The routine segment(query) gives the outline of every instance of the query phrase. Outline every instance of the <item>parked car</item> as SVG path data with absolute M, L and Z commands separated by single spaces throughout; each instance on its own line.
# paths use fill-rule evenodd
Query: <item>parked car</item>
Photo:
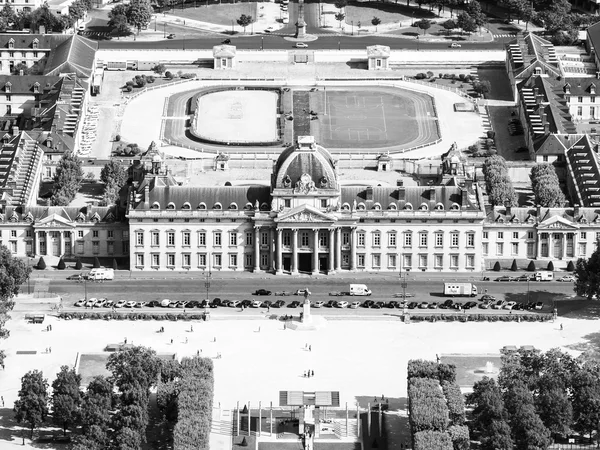
M 337 292 L 329 292 L 328 296 L 343 296 L 346 294 L 343 292 L 335 291 Z
M 298 301 L 292 301 L 288 306 L 288 307 L 292 308 L 296 308 L 302 304 Z
M 438 308 L 438 304 L 437 302 L 433 302 L 429 304 L 428 308 L 431 309 L 436 309 Z
M 349 304 L 347 301 L 338 301 L 336 305 L 337 308 L 347 308 Z
M 427 302 L 421 302 L 419 305 L 419 309 L 427 309 L 429 307 L 429 303 Z
M 380 302 L 375 303 L 375 302 L 368 307 L 371 309 L 380 309 L 383 307 L 378 303 Z
M 515 281 L 516 279 L 516 278 L 509 276 L 505 276 L 507 275 L 503 276 L 502 276 L 495 279 L 494 281 L 501 282 L 508 282 Z
M 196 308 L 201 307 L 201 306 L 200 302 L 194 300 L 189 302 L 188 303 L 186 306 L 188 308 Z
M 262 306 L 263 304 L 263 302 L 259 300 L 253 300 L 251 306 L 251 307 L 256 308 L 258 308 Z
M 448 309 L 453 308 L 454 304 L 454 302 L 452 299 L 448 299 L 443 303 L 439 306 L 439 307 L 443 309 Z
M 167 38 L 168 39 L 173 39 L 177 36 L 176 35 L 172 33 L 168 35 Z
M 575 281 L 575 277 L 571 275 L 566 275 L 562 277 L 557 279 L 556 281 L 563 282 L 573 282 Z
M 295 44 L 295 47 L 298 48 L 308 48 L 308 45 L 307 44 L 302 42 L 299 42 Z
M 85 299 L 81 299 L 77 301 L 74 304 L 75 307 L 81 307 L 85 306 L 86 301 Z
M 188 301 L 182 301 L 184 300 L 177 302 L 176 307 L 179 308 L 183 308 L 187 307 Z
M 226 39 L 221 42 L 223 44 L 231 44 L 231 40 L 230 39 Z
M 479 308 L 483 309 L 487 309 L 491 307 L 492 301 L 488 300 L 486 300 L 479 304 Z
M 240 301 L 236 300 L 230 300 L 228 304 L 229 307 L 236 307 L 240 306 Z
M 264 296 L 268 296 L 272 294 L 272 292 L 268 290 L 264 289 L 258 289 L 251 295 Z
M 312 307 L 319 308 L 323 307 L 325 303 L 324 301 L 316 301 L 315 303 L 311 305 Z
M 508 301 L 503 307 L 503 309 L 512 310 L 516 304 L 516 302 L 514 301 Z
M 169 307 L 169 306 L 171 302 L 169 299 L 164 299 L 160 302 L 160 306 L 163 307 Z
M 530 281 L 534 281 L 535 279 L 535 275 L 524 274 L 518 277 L 517 277 L 515 281 L 524 282 Z
M 264 30 L 267 33 L 272 33 L 270 32 L 275 31 L 275 28 L 274 27 L 268 27 L 268 28 Z
M 86 307 L 93 307 L 97 301 L 97 298 L 89 298 L 85 304 Z
M 84 279 L 84 276 L 81 274 L 75 274 L 67 277 L 66 279 L 70 281 L 78 281 Z
M 394 296 L 392 297 L 397 298 L 410 298 L 414 297 L 414 294 L 410 293 L 396 293 L 392 295 Z
M 126 306 L 127 302 L 128 301 L 122 300 L 120 300 L 116 302 L 114 306 L 116 307 L 114 308 L 121 308 Z
M 336 305 L 337 301 L 333 300 L 329 300 L 324 306 L 330 308 L 334 308 Z
M 99 300 L 98 298 L 94 305 L 94 307 L 98 308 L 100 307 L 104 307 L 105 304 L 107 299 L 105 298 L 100 298 Z
M 223 300 L 220 302 L 220 306 L 227 307 L 231 307 L 231 302 L 233 301 L 225 299 L 227 300 Z
M 513 310 L 524 310 L 526 309 L 526 305 L 524 303 L 518 302 L 517 302 L 513 308 Z
M 416 302 L 411 302 L 408 304 L 408 308 L 410 309 L 414 309 L 418 307 L 420 305 Z
M 490 295 L 486 294 L 479 299 L 482 301 L 494 301 L 496 300 L 495 296 Z
M 148 302 L 142 301 L 136 303 L 135 308 L 142 308 L 146 306 Z
M 471 309 L 477 307 L 477 303 L 473 301 L 468 301 L 463 305 L 463 309 Z
M 542 310 L 544 305 L 543 302 L 536 302 L 534 306 L 535 310 Z
M 158 307 L 160 306 L 160 302 L 155 300 L 154 301 L 150 301 L 147 305 L 149 307 Z
M 390 301 L 387 305 L 388 308 L 400 308 L 400 305 L 398 301 Z
M 112 300 L 107 299 L 105 303 L 104 302 L 104 307 L 108 308 L 112 308 L 114 305 L 114 301 Z
M 309 296 L 312 293 L 306 288 L 302 289 L 299 289 L 295 291 L 294 295 L 300 295 L 304 296 L 307 292 Z
M 496 309 L 502 309 L 506 303 L 504 300 L 499 300 L 491 306 L 493 307 L 491 308 Z
M 280 308 L 284 306 L 285 306 L 285 301 L 281 300 L 277 300 L 272 306 L 276 308 Z
M 361 302 L 359 301 L 355 301 L 351 303 L 350 308 L 353 309 L 357 309 L 361 304 Z
M 452 48 L 461 48 L 461 45 L 455 42 L 454 42 L 452 43 L 451 43 L 449 47 Z
M 267 300 L 266 300 L 262 302 L 262 306 L 268 308 L 272 306 L 273 305 L 273 301 Z
M 379 306 L 379 308 L 383 308 L 386 307 L 386 302 L 384 301 L 377 301 L 375 304 Z
M 367 300 L 362 303 L 362 306 L 366 308 L 370 308 L 375 302 L 372 300 Z
M 128 301 L 125 303 L 125 307 L 128 308 L 132 308 L 136 306 L 137 302 L 135 301 Z
M 248 299 L 243 299 L 239 305 L 240 306 L 246 308 L 250 307 L 252 305 L 253 301 Z
M 220 306 L 222 306 L 222 302 L 220 298 L 214 298 L 210 304 L 211 309 L 212 308 L 216 308 Z

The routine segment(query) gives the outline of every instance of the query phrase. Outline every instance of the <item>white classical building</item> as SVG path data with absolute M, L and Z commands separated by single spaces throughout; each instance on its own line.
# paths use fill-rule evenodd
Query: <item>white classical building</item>
M 300 137 L 297 144 L 283 151 L 274 165 L 270 186 L 242 187 L 237 186 L 207 187 L 179 186 L 171 176 L 163 174 L 156 165 L 137 188 L 130 191 L 127 211 L 131 239 L 130 266 L 131 270 L 195 270 L 268 271 L 276 273 L 331 273 L 343 271 L 482 271 L 481 240 L 485 211 L 480 190 L 468 179 L 461 187 L 454 184 L 416 187 L 340 186 L 336 164 L 327 150 L 315 143 L 313 137 Z

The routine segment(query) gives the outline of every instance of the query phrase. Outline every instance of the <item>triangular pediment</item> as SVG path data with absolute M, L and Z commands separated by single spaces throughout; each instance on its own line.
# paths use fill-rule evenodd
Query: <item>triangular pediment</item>
M 75 227 L 75 224 L 60 215 L 54 213 L 36 222 L 35 227 L 47 227 L 62 226 Z
M 302 205 L 280 213 L 275 219 L 275 222 L 311 223 L 318 222 L 332 222 L 338 220 L 335 216 L 328 214 L 308 205 Z
M 538 224 L 538 229 L 578 229 L 579 227 L 575 224 L 568 220 L 562 217 L 558 216 L 554 216 Z

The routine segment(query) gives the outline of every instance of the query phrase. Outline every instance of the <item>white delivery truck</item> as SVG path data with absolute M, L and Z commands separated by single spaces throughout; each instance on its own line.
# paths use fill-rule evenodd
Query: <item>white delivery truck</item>
M 452 282 L 450 283 L 444 283 L 444 295 L 451 296 L 468 296 L 475 297 L 478 293 L 478 289 L 474 284 L 470 283 L 464 283 Z
M 369 296 L 373 293 L 372 292 L 365 284 L 350 284 L 350 290 L 349 292 L 351 296 Z
M 554 279 L 553 274 L 553 272 L 547 271 L 539 271 L 535 273 L 535 277 L 536 281 L 551 281 Z
M 114 280 L 114 269 L 110 268 L 93 268 L 88 275 L 88 279 L 96 281 L 107 280 Z

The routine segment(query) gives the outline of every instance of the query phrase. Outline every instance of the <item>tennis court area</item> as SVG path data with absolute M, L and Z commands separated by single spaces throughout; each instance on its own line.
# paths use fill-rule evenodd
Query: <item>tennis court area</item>
M 433 142 L 440 137 L 437 127 L 433 99 L 425 94 L 399 89 L 373 88 L 375 89 L 327 89 L 322 91 L 324 115 L 320 127 L 320 142 L 327 148 L 378 148 L 385 147 L 408 148 Z

